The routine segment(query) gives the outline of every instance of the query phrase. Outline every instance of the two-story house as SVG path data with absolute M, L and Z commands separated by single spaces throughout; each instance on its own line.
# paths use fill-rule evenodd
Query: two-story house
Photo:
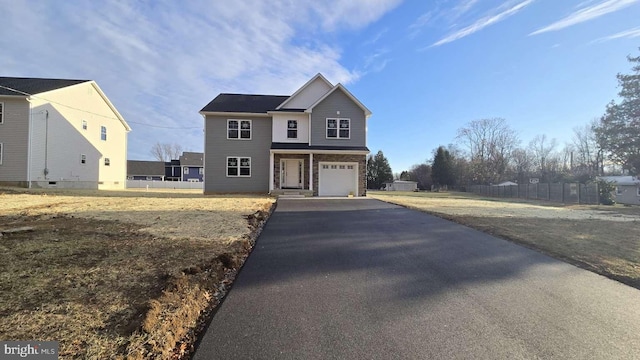
M 0 184 L 29 187 L 83 188 L 98 189 L 124 189 L 126 180 L 126 168 L 127 134 L 131 129 L 94 80 L 85 80 L 0 77 Z
M 341 84 L 333 85 L 322 74 L 318 74 L 290 96 L 233 94 L 220 94 L 200 111 L 205 120 L 205 176 L 204 193 L 237 192 L 256 192 L 276 194 L 290 193 L 319 196 L 366 196 L 366 157 L 370 150 L 366 147 L 367 133 L 367 120 L 372 113 Z
M 204 169 L 203 160 L 204 154 L 195 152 L 184 152 L 179 158 L 179 162 L 181 169 L 181 181 L 202 182 L 204 178 Z

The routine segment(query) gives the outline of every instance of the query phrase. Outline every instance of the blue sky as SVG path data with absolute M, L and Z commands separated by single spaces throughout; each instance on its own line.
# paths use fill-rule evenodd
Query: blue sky
M 383 150 L 396 173 L 429 159 L 433 148 L 455 142 L 456 130 L 470 121 L 490 117 L 502 117 L 518 132 L 524 146 L 536 135 L 543 133 L 562 144 L 571 139 L 573 129 L 603 114 L 606 104 L 617 96 L 616 74 L 631 72 L 626 56 L 640 54 L 640 0 L 460 0 L 402 1 L 398 0 L 268 1 L 28 1 L 0 0 L 0 10 L 4 16 L 0 42 L 0 68 L 3 76 L 95 79 L 134 130 L 129 135 L 128 159 L 152 159 L 149 150 L 154 142 L 178 142 L 185 150 L 203 151 L 203 119 L 197 112 L 220 92 L 290 94 L 319 71 L 334 83 L 341 82 L 373 112 L 368 125 L 368 145 L 372 152 Z

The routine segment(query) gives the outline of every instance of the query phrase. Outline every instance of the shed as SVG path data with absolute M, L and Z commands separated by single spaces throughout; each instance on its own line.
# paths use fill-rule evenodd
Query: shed
M 396 180 L 392 182 L 388 182 L 384 184 L 383 190 L 388 191 L 417 191 L 417 182 L 413 181 Z
M 615 199 L 616 202 L 621 204 L 640 205 L 640 180 L 638 177 L 630 176 L 602 176 L 597 179 L 613 183 L 617 187 L 614 191 Z

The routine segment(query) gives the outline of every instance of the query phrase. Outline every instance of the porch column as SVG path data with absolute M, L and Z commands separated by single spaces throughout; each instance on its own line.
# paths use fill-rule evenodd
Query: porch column
M 313 153 L 310 153 L 309 156 L 309 190 L 312 191 L 313 191 Z
M 269 172 L 269 192 L 273 191 L 274 189 L 274 153 L 272 152 L 270 152 L 270 158 L 269 165 L 270 163 Z

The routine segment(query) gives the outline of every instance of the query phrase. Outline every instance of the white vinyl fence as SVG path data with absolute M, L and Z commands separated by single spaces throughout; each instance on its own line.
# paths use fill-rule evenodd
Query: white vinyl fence
M 158 181 L 136 180 L 127 180 L 127 188 L 139 188 L 160 189 L 198 189 L 202 190 L 204 182 L 195 182 L 173 181 Z

